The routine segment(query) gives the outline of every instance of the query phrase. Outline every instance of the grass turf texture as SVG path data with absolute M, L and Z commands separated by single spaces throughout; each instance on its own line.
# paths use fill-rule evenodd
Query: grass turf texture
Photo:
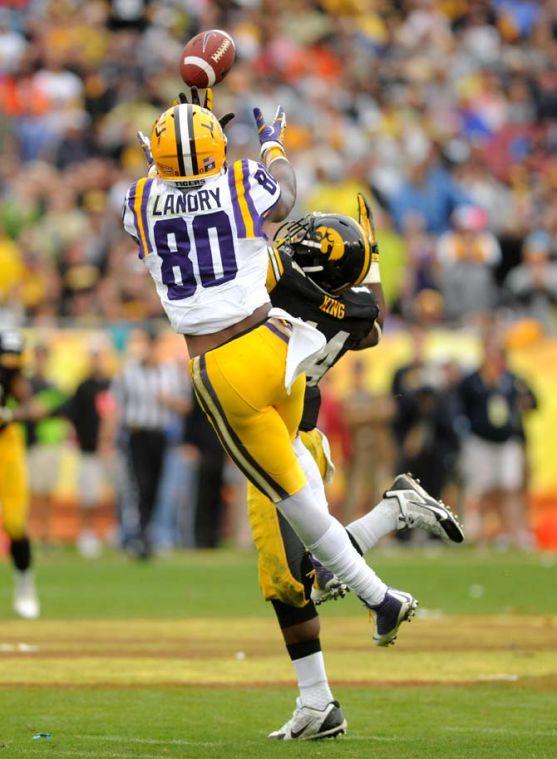
M 427 552 L 397 551 L 374 555 L 374 566 L 391 584 L 416 593 L 426 613 L 401 631 L 396 647 L 386 650 L 371 647 L 371 628 L 354 597 L 323 607 L 323 636 L 329 673 L 349 723 L 349 733 L 343 739 L 312 744 L 267 744 L 264 735 L 284 722 L 293 708 L 294 690 L 291 670 L 270 610 L 257 597 L 254 555 L 226 552 L 180 555 L 144 565 L 113 555 L 89 564 L 62 550 L 40 556 L 38 574 L 44 612 L 42 620 L 32 623 L 10 619 L 10 567 L 0 566 L 0 755 L 23 757 L 48 756 L 97 757 L 296 756 L 469 757 L 502 756 L 553 757 L 557 752 L 557 596 L 557 563 L 548 556 L 484 555 L 468 550 Z M 53 733 L 52 740 L 32 740 L 37 732 Z

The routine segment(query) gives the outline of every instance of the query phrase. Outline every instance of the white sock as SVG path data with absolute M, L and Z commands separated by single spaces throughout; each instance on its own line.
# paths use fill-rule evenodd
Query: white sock
M 366 563 L 352 544 L 345 530 L 339 522 L 327 512 L 323 512 L 315 503 L 310 486 L 306 485 L 302 490 L 278 503 L 277 507 L 291 525 L 300 539 L 321 563 L 337 575 L 340 580 L 344 582 L 360 597 L 371 605 L 376 605 L 383 600 L 387 587 Z
M 322 711 L 333 700 L 333 696 L 329 686 L 325 669 L 323 653 L 320 651 L 292 661 L 296 674 L 302 704 Z
M 326 533 L 315 543 L 307 546 L 308 550 L 325 566 L 335 574 L 355 592 L 358 596 L 371 605 L 376 605 L 382 601 L 388 588 L 367 564 L 351 543 L 346 531 L 338 521 L 331 517 L 331 523 Z
M 389 499 L 383 499 L 365 515 L 349 524 L 346 528 L 356 541 L 364 554 L 370 549 L 383 537 L 397 529 L 397 519 L 396 512 L 388 502 Z
M 293 447 L 299 462 L 306 476 L 307 482 L 312 492 L 314 499 L 314 503 L 324 511 L 329 512 L 328 502 L 321 473 L 317 464 L 310 452 L 304 445 L 299 435 L 294 441 Z
M 34 579 L 33 570 L 29 568 L 25 570 L 20 570 L 14 567 L 15 580 L 19 587 L 34 587 Z

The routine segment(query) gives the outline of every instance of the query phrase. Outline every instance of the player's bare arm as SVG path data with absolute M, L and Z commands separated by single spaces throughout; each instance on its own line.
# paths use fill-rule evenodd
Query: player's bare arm
M 281 197 L 279 201 L 269 214 L 267 218 L 271 222 L 279 222 L 285 219 L 293 208 L 296 198 L 296 179 L 294 171 L 289 161 L 285 157 L 275 162 L 269 168 L 269 172 L 278 182 L 281 188 Z
M 372 328 L 368 334 L 353 350 L 358 351 L 377 346 L 381 339 L 386 309 L 386 305 L 382 286 L 381 282 L 377 283 L 368 284 L 367 287 L 374 296 L 379 312 L 375 322 Z

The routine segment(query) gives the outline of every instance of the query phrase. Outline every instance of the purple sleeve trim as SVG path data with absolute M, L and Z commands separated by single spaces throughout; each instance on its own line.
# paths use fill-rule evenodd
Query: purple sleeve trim
M 269 213 L 277 204 L 281 198 L 281 196 L 280 187 L 279 190 L 278 194 L 276 198 L 272 203 L 265 211 L 262 216 L 263 221 Z
M 149 178 L 145 183 L 143 191 L 142 201 L 141 206 L 141 214 L 143 226 L 145 233 L 145 239 L 149 245 L 149 230 L 147 220 L 147 215 L 146 210 L 149 197 L 150 190 L 154 180 Z M 145 250 L 144 255 L 148 254 L 150 250 Z M 140 255 L 140 258 L 144 257 Z
M 239 205 L 237 192 L 235 183 L 235 179 L 233 165 L 232 165 L 227 168 L 228 176 L 228 180 L 231 199 L 237 230 L 238 237 L 245 237 L 246 230 Z
M 135 209 L 135 193 L 137 185 L 137 182 L 134 182 L 130 187 L 128 191 L 128 205 L 132 213 L 136 234 L 131 236 L 137 241 L 139 248 L 138 254 L 140 259 L 144 259 L 144 253 L 140 238 L 139 227 L 137 215 Z
M 254 232 L 257 237 L 262 236 L 263 219 L 262 215 L 257 212 L 250 193 L 250 174 L 248 161 L 245 158 L 242 162 L 243 184 L 249 212 L 251 216 L 254 226 Z

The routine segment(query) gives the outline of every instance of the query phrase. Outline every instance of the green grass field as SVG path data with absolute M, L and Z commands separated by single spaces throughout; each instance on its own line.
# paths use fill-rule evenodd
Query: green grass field
M 353 597 L 323 608 L 323 640 L 330 678 L 348 719 L 349 733 L 342 739 L 309 744 L 271 744 L 264 735 L 286 720 L 294 706 L 295 682 L 269 607 L 259 601 L 254 554 L 227 552 L 186 554 L 139 565 L 113 553 L 98 562 L 86 562 L 63 550 L 39 555 L 38 575 L 44 614 L 42 620 L 33 623 L 12 619 L 10 571 L 6 564 L 0 565 L 0 756 L 16 757 L 298 757 L 556 757 L 557 749 L 557 558 L 545 555 L 481 554 L 470 550 L 392 551 L 377 553 L 374 565 L 389 583 L 414 592 L 421 602 L 421 613 L 412 625 L 403 626 L 395 648 L 379 649 L 371 645 L 371 629 L 365 613 Z M 39 732 L 53 734 L 51 739 L 32 740 Z

